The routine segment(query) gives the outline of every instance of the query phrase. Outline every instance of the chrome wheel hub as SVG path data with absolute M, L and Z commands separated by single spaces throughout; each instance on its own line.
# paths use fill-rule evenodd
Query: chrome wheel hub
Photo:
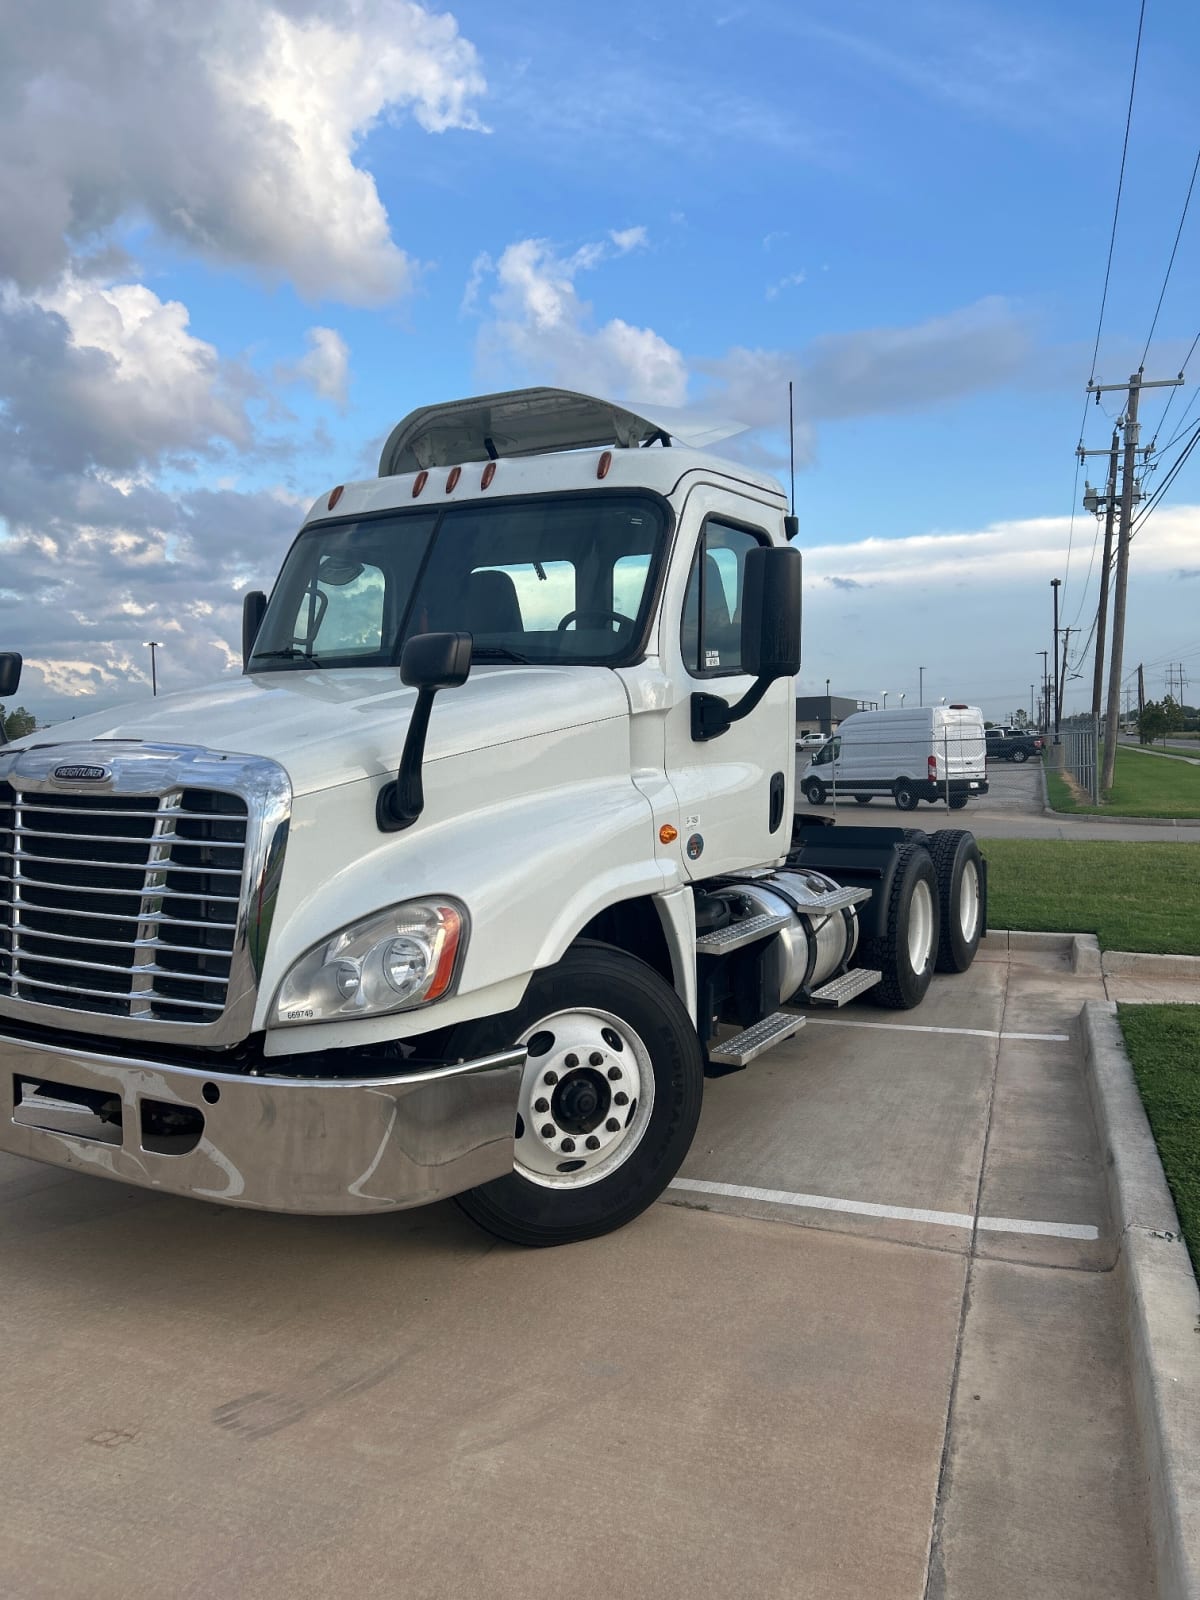
M 915 886 L 909 910 L 908 927 L 908 953 L 913 972 L 919 975 L 927 968 L 931 957 L 933 944 L 934 910 L 933 898 L 928 884 L 920 880 Z
M 529 1180 L 547 1187 L 578 1188 L 601 1180 L 625 1161 L 641 1141 L 652 1110 L 654 1090 L 652 1065 L 643 1041 L 624 1021 L 602 1011 L 572 1010 L 551 1014 L 530 1027 L 518 1041 L 529 1051 L 519 1099 L 515 1144 L 515 1170 Z
M 969 944 L 974 937 L 979 920 L 980 908 L 980 879 L 977 865 L 972 859 L 965 863 L 961 879 L 959 897 L 959 918 L 962 937 Z

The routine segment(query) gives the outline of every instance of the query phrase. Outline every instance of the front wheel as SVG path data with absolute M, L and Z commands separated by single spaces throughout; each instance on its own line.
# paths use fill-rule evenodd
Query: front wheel
M 1015 750 L 1011 757 L 1012 761 L 1019 764 L 1028 760 L 1028 752 L 1022 749 Z
M 901 780 L 894 785 L 893 793 L 896 806 L 902 810 L 917 810 L 920 798 L 914 786 L 907 780 Z
M 519 1095 L 512 1173 L 460 1195 L 456 1203 L 482 1228 L 506 1240 L 529 1246 L 559 1245 L 611 1232 L 640 1214 L 663 1192 L 688 1152 L 699 1116 L 703 1087 L 703 1060 L 697 1033 L 673 989 L 647 964 L 608 946 L 580 943 L 554 967 L 535 974 L 521 1005 L 506 1017 L 463 1026 L 450 1041 L 454 1055 L 468 1055 L 519 1042 L 529 1052 Z
M 911 1009 L 922 1001 L 932 979 L 939 941 L 938 884 L 930 851 L 914 839 L 901 844 L 887 903 L 883 935 L 860 944 L 857 965 L 882 971 L 882 980 L 869 993 L 875 1004 L 892 1009 Z
M 819 805 L 824 802 L 826 794 L 825 787 L 818 779 L 807 779 L 803 786 L 804 793 L 810 804 Z

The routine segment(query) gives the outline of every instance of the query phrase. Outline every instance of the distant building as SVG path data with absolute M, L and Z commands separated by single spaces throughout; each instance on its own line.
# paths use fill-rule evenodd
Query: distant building
M 846 696 L 796 696 L 796 733 L 819 732 L 830 735 L 844 719 L 858 710 L 866 708 L 864 703 Z

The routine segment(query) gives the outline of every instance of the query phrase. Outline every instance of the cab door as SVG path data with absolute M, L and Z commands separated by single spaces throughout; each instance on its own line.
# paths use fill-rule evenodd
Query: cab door
M 790 846 L 794 785 L 795 688 L 792 677 L 772 682 L 758 707 L 717 737 L 704 741 L 693 739 L 691 695 L 716 694 L 734 707 L 756 683 L 741 665 L 741 617 L 745 558 L 750 549 L 773 543 L 768 528 L 779 521 L 772 509 L 702 484 L 690 493 L 682 528 L 691 529 L 692 549 L 684 583 L 672 583 L 664 609 L 660 647 L 663 665 L 676 687 L 666 721 L 666 772 L 678 798 L 685 871 L 694 879 L 779 860 Z

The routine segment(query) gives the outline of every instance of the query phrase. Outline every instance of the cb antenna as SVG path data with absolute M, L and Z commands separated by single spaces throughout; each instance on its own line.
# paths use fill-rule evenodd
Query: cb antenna
M 790 513 L 794 518 L 795 512 L 795 471 L 794 448 L 794 418 L 793 383 L 789 380 L 788 389 L 789 441 L 790 479 Z

